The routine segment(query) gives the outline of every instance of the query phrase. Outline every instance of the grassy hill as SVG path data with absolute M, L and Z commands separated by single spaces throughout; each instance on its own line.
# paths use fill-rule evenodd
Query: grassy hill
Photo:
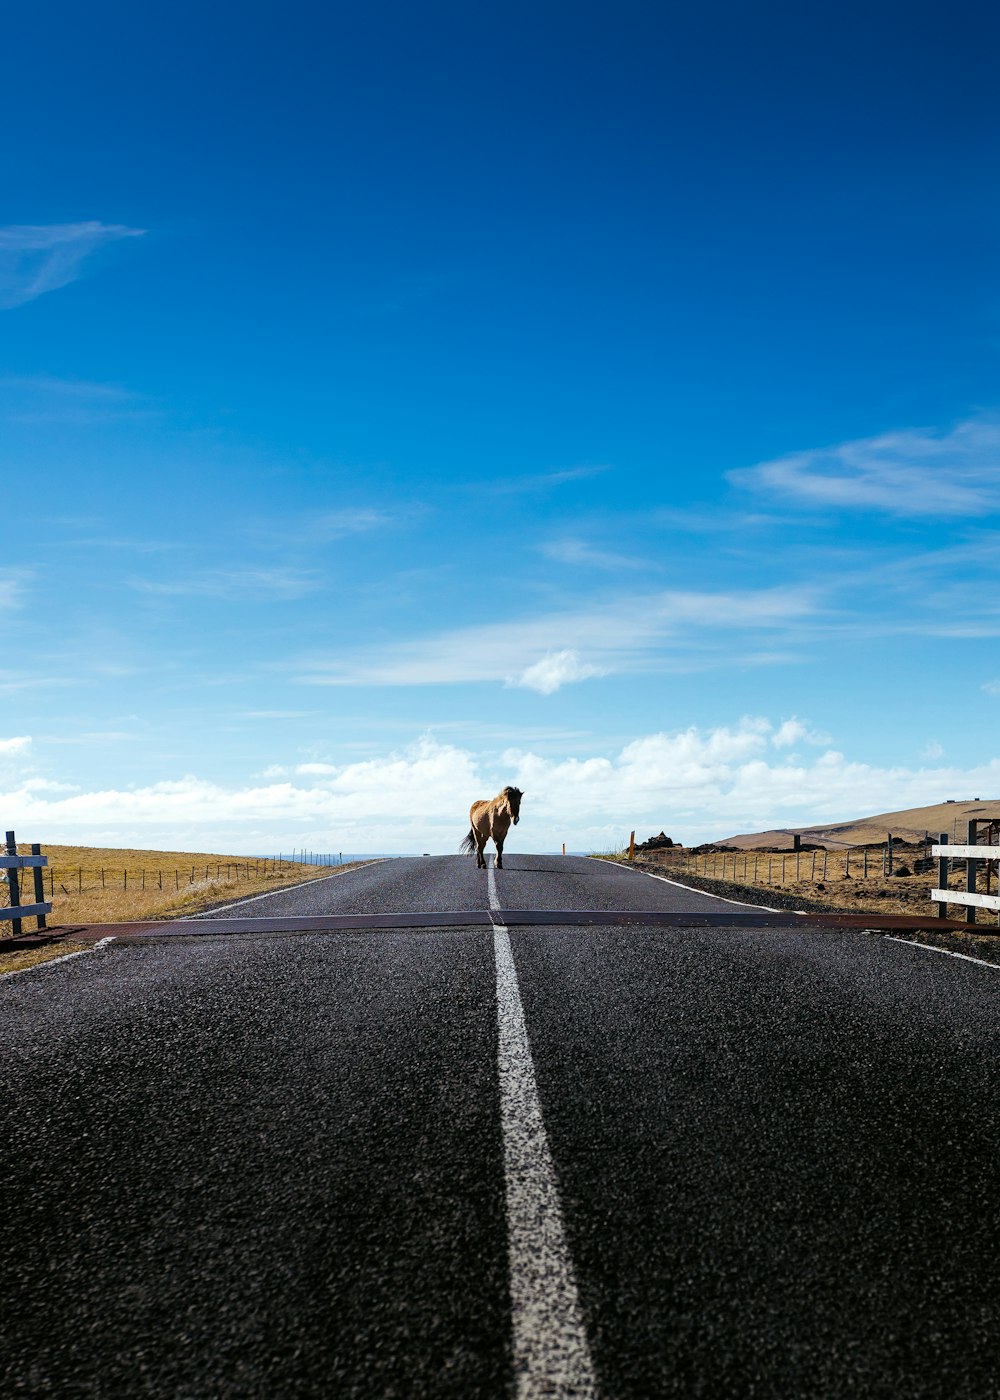
M 945 831 L 953 843 L 965 841 L 969 819 L 1000 822 L 1000 799 L 974 799 L 945 802 L 838 822 L 805 827 L 774 829 L 762 832 L 737 835 L 715 843 L 745 850 L 778 849 L 791 846 L 793 836 L 799 835 L 804 843 L 821 845 L 831 850 L 884 842 L 887 832 L 908 841 L 922 841 L 928 831 L 935 840 Z

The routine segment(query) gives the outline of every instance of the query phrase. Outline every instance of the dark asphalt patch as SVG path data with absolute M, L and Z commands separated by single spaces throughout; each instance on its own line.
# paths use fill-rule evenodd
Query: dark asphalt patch
M 675 1396 L 991 1398 L 998 1390 L 997 1332 L 1000 1327 L 1000 1204 L 995 1182 L 1000 1113 L 995 1087 L 1000 979 L 976 967 L 942 976 L 934 958 L 903 956 L 891 942 L 755 930 L 719 938 L 600 930 L 587 937 L 554 929 L 511 932 L 536 1074 L 595 1365 L 603 1392 L 623 1400 Z
M 491 934 L 468 930 L 378 941 L 336 937 L 162 944 L 103 951 L 73 976 L 72 999 L 60 1000 L 37 978 L 7 985 L 1 1040 L 7 1200 L 0 1239 L 0 1301 L 5 1321 L 0 1363 L 3 1394 L 105 1397 L 504 1396 L 509 1378 L 509 1315 Z

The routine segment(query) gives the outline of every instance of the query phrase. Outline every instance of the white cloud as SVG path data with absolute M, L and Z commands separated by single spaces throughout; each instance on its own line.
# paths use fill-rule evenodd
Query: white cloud
M 11 308 L 30 301 L 45 293 L 67 285 L 78 277 L 85 259 L 99 249 L 113 242 L 142 235 L 145 230 L 88 221 L 79 223 L 38 226 L 8 226 L 0 229 L 0 308 Z
M 0 739 L 0 755 L 5 756 L 21 755 L 27 753 L 31 747 L 32 741 L 31 736 L 17 736 L 6 739 Z
M 925 760 L 930 761 L 936 761 L 942 757 L 945 751 L 942 745 L 937 741 L 929 741 L 924 747 L 921 752 L 920 757 Z
M 320 764 L 298 784 L 272 769 L 274 780 L 228 787 L 191 776 L 130 789 L 67 793 L 37 788 L 32 778 L 0 795 L 7 822 L 40 840 L 197 850 L 270 851 L 304 844 L 318 851 L 454 851 L 463 836 L 469 804 L 513 781 L 527 794 L 512 849 L 526 852 L 558 849 L 562 840 L 575 850 L 606 848 L 610 833 L 665 831 L 688 844 L 740 832 L 835 821 L 934 802 L 955 791 L 1000 795 L 1000 756 L 966 769 L 930 764 L 913 768 L 872 766 L 828 749 L 808 761 L 775 754 L 771 740 L 782 728 L 761 717 L 747 717 L 732 725 L 641 736 L 614 754 L 593 753 L 551 760 L 525 748 L 487 757 L 425 737 L 406 750 L 342 765 Z
M 949 432 L 936 434 L 925 430 L 900 431 L 825 448 L 808 450 L 727 473 L 729 481 L 765 495 L 778 507 L 799 502 L 810 506 L 882 511 L 905 517 L 934 516 L 980 516 L 1000 509 L 1000 422 L 976 418 L 959 424 Z
M 813 746 L 822 746 L 831 743 L 829 736 L 809 729 L 807 725 L 794 716 L 782 723 L 772 737 L 772 744 L 779 749 L 791 748 L 802 741 Z
M 981 688 L 985 693 L 994 696 L 1000 696 L 1000 679 L 985 682 Z
M 552 694 L 565 684 L 604 674 L 600 668 L 582 662 L 576 650 L 563 650 L 546 656 L 526 669 L 518 678 L 511 680 L 509 684 L 535 690 L 544 695 Z
M 328 763 L 318 762 L 306 762 L 296 766 L 295 771 L 296 775 L 317 776 L 323 776 L 335 774 L 338 770 L 336 766 Z
M 539 677 L 546 677 L 548 657 L 572 653 L 594 674 L 647 668 L 654 662 L 649 653 L 669 645 L 670 651 L 660 664 L 702 668 L 716 664 L 720 648 L 727 663 L 735 654 L 733 633 L 782 630 L 809 617 L 816 607 L 811 593 L 798 587 L 713 594 L 673 591 L 625 597 L 581 611 L 556 613 L 462 629 L 311 665 L 298 676 L 299 683 L 318 685 L 410 685 L 469 682 L 510 682 L 511 676 L 522 678 L 537 667 Z

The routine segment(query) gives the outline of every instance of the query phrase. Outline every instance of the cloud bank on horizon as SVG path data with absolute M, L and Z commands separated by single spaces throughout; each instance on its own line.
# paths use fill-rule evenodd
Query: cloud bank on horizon
M 903 770 L 852 762 L 795 716 L 776 724 L 756 716 L 716 730 L 650 734 L 632 741 L 614 755 L 552 759 L 528 750 L 510 749 L 487 765 L 475 752 L 425 736 L 402 752 L 342 765 L 311 763 L 269 768 L 255 781 L 229 788 L 193 775 L 128 788 L 83 791 L 41 778 L 0 774 L 0 802 L 9 819 L 31 831 L 44 830 L 50 842 L 268 853 L 282 846 L 408 854 L 420 850 L 455 852 L 469 803 L 513 781 L 526 792 L 520 843 L 524 851 L 557 851 L 564 840 L 571 849 L 599 851 L 613 847 L 627 830 L 665 830 L 685 845 L 771 827 L 839 821 L 973 793 L 1000 793 L 1000 757 L 967 768 L 931 763 Z M 0 756 L 26 753 L 30 739 L 0 740 Z

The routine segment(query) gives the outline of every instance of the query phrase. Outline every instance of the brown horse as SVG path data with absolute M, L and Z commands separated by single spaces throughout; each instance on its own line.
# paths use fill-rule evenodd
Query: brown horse
M 495 868 L 503 869 L 502 855 L 504 842 L 511 823 L 518 824 L 520 804 L 523 794 L 517 787 L 507 786 L 492 800 L 474 802 L 470 810 L 471 830 L 462 843 L 461 849 L 470 854 L 475 851 L 477 858 L 477 867 L 485 867 L 487 863 L 484 852 L 487 841 L 492 838 L 496 847 Z

